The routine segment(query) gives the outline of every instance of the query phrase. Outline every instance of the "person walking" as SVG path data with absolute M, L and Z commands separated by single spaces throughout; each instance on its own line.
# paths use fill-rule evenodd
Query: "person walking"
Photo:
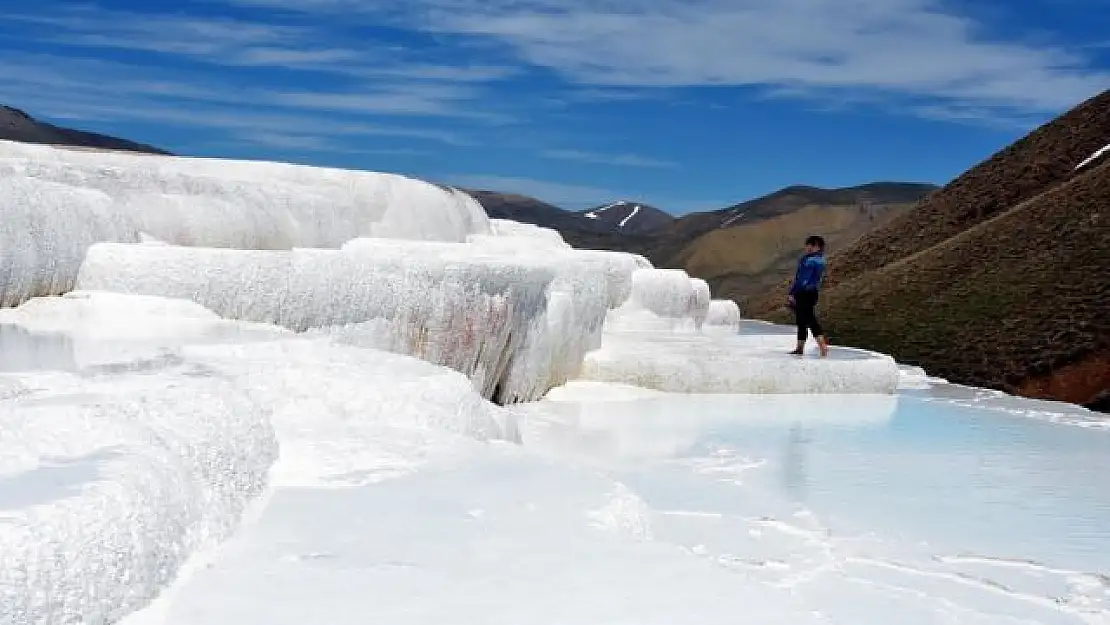
M 804 254 L 799 261 L 796 274 L 788 295 L 788 303 L 795 313 L 797 328 L 797 345 L 792 355 L 803 355 L 809 332 L 815 337 L 822 359 L 828 355 L 829 347 L 821 324 L 817 316 L 816 309 L 820 289 L 826 267 L 824 238 L 818 235 L 811 235 L 805 240 Z

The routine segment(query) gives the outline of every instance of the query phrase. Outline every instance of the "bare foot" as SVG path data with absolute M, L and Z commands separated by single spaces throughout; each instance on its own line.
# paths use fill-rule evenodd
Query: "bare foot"
M 819 341 L 818 345 L 821 358 L 826 358 L 829 354 L 829 345 L 827 339 Z

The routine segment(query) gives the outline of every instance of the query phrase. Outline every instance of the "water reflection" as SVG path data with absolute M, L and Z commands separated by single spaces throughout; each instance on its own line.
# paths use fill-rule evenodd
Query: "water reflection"
M 76 457 L 54 458 L 47 457 L 40 459 L 40 465 L 34 469 L 12 475 L 0 476 L 0 511 L 20 509 L 59 501 L 79 494 L 84 487 L 103 478 L 102 471 L 109 462 L 122 456 L 123 452 L 116 448 L 104 448 L 94 452 Z
M 122 340 L 117 337 L 97 338 L 96 333 L 89 337 L 79 328 L 72 333 L 32 331 L 18 324 L 0 323 L 0 373 L 22 373 L 42 371 L 60 371 L 92 376 L 111 375 L 142 371 L 155 371 L 182 365 L 181 348 L 187 345 L 242 343 L 273 340 L 281 335 L 265 327 L 254 327 L 233 323 L 214 323 L 208 326 L 166 329 L 162 335 L 147 336 L 130 340 Z
M 795 421 L 790 428 L 784 455 L 783 472 L 785 490 L 793 501 L 797 503 L 804 503 L 806 499 L 806 492 L 808 481 L 806 461 L 807 445 L 812 442 L 811 435 L 800 422 Z
M 10 324 L 0 324 L 0 373 L 13 373 L 50 370 L 75 371 L 78 367 L 74 358 L 74 346 L 72 338 L 64 334 L 51 334 L 30 332 L 21 326 Z
M 929 543 L 949 553 L 988 553 L 998 557 L 1031 559 L 1075 570 L 1110 570 L 1110 433 L 1041 421 L 1000 411 L 906 396 L 708 396 L 664 395 L 655 398 L 620 401 L 544 402 L 533 410 L 542 413 L 522 424 L 524 444 L 570 454 L 619 472 L 621 480 L 635 485 L 653 507 L 676 509 L 712 506 L 716 512 L 746 516 L 778 515 L 803 506 L 833 531 L 850 535 L 875 533 L 913 544 Z

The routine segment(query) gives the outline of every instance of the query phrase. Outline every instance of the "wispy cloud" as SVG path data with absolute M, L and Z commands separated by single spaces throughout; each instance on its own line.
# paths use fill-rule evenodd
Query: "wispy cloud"
M 393 66 L 368 66 L 346 70 L 349 74 L 369 77 L 380 76 L 403 78 L 419 80 L 442 81 L 454 83 L 489 82 L 496 81 L 520 75 L 523 71 L 519 66 L 503 65 L 432 65 L 424 63 L 409 63 Z
M 123 49 L 193 57 L 229 65 L 262 66 L 276 65 L 284 67 L 315 66 L 323 62 L 357 58 L 358 53 L 353 50 L 320 49 L 312 46 L 312 31 L 300 27 L 219 17 L 200 18 L 181 15 L 117 11 L 91 6 L 75 6 L 59 12 L 41 13 L 26 12 L 5 14 L 5 19 L 12 23 L 22 23 L 24 36 L 35 40 L 72 46 Z
M 558 70 L 572 80 L 587 84 L 643 86 L 728 85 L 758 85 L 865 90 L 989 106 L 1007 106 L 1037 109 L 1067 107 L 1110 84 L 1110 74 L 1084 69 L 1082 59 L 1059 49 L 1032 48 L 1016 42 L 989 41 L 976 36 L 980 29 L 971 20 L 939 11 L 935 3 L 924 0 L 855 0 L 849 3 L 835 0 L 756 0 L 739 7 L 726 0 L 625 2 L 626 12 L 616 13 L 576 0 L 557 3 L 566 10 L 560 13 L 523 10 L 499 14 L 469 15 L 440 11 L 428 25 L 434 29 L 499 38 L 528 61 Z
M 479 83 L 500 80 L 520 74 L 520 65 L 445 62 L 438 64 L 406 57 L 406 49 L 366 38 L 355 28 L 348 28 L 342 20 L 330 19 L 323 21 L 289 20 L 275 23 L 273 15 L 254 20 L 223 17 L 198 17 L 180 14 L 111 10 L 88 5 L 62 7 L 46 13 L 26 12 L 5 14 L 5 19 L 20 26 L 19 33 L 23 39 L 77 48 L 100 48 L 138 51 L 185 57 L 215 65 L 235 67 L 270 67 L 355 77 Z
M 1051 114 L 1035 115 L 1023 110 L 1008 112 L 1004 109 L 972 106 L 963 106 L 956 104 L 927 104 L 912 107 L 913 112 L 921 117 L 934 120 L 964 124 L 971 126 L 986 126 L 1010 133 L 1020 132 L 1050 120 Z
M 34 82 L 36 89 L 17 91 L 13 82 L 0 87 L 24 98 L 49 84 L 68 97 L 91 90 L 96 93 L 109 83 L 119 99 L 141 97 L 303 112 L 339 113 L 359 117 L 442 117 L 501 124 L 515 121 L 503 102 L 489 100 L 485 83 L 513 76 L 520 68 L 469 62 L 440 64 L 408 58 L 405 49 L 360 38 L 336 21 L 284 20 L 274 16 L 256 19 L 110 10 L 94 6 L 50 6 L 51 11 L 26 10 L 6 15 L 9 25 L 19 26 L 4 33 L 7 38 L 61 49 L 53 54 L 5 54 L 0 61 L 0 75 L 18 73 L 25 85 Z M 128 63 L 89 59 L 90 47 L 147 53 Z M 296 79 L 278 74 L 251 72 L 251 68 L 272 68 L 301 73 Z M 97 79 L 74 68 L 96 69 Z M 216 72 L 197 63 L 220 67 Z M 174 59 L 189 60 L 184 66 Z
M 432 129 L 410 128 L 312 116 L 211 108 L 188 109 L 173 105 L 146 105 L 137 108 L 101 100 L 73 100 L 63 105 L 54 105 L 41 100 L 36 108 L 58 118 L 83 118 L 118 119 L 126 117 L 130 120 L 163 123 L 183 127 L 239 131 L 260 136 L 270 133 L 282 133 L 292 129 L 306 129 L 319 136 L 340 137 L 400 137 L 426 140 L 462 146 L 471 142 L 454 133 Z
M 238 138 L 256 145 L 281 149 L 292 149 L 319 152 L 342 151 L 343 147 L 338 145 L 330 138 L 312 135 L 290 134 L 279 132 L 250 130 L 237 133 Z
M 414 84 L 388 84 L 363 91 L 337 92 L 291 92 L 262 94 L 266 101 L 276 105 L 332 111 L 343 111 L 355 113 L 373 113 L 410 116 L 418 115 L 468 118 L 504 122 L 512 120 L 511 116 L 477 108 L 468 104 L 479 100 L 481 96 L 479 91 L 469 86 L 418 83 Z
M 306 135 L 317 137 L 401 137 L 464 146 L 470 142 L 460 132 L 430 127 L 415 127 L 391 123 L 374 123 L 358 115 L 339 115 L 307 105 L 298 108 L 293 102 L 283 108 L 279 97 L 270 102 L 259 90 L 235 88 L 231 85 L 186 75 L 178 83 L 160 77 L 164 72 L 136 66 L 101 60 L 59 58 L 48 55 L 15 55 L 0 59 L 0 100 L 27 108 L 47 117 L 66 119 L 141 121 L 179 127 L 228 131 L 261 137 L 292 137 Z M 309 139 L 303 139 L 305 148 L 309 147 Z
M 563 149 L 561 150 L 548 150 L 541 152 L 541 156 L 553 159 L 576 161 L 585 163 L 644 168 L 674 168 L 678 166 L 676 162 L 660 160 L 632 154 L 605 154 L 575 150 Z
M 1017 37 L 990 36 L 984 25 L 937 0 L 690 0 L 415 0 L 404 10 L 391 3 L 337 0 L 227 0 L 239 4 L 275 6 L 288 10 L 353 12 L 431 32 L 465 36 L 496 43 L 525 63 L 554 70 L 567 80 L 592 90 L 619 87 L 676 87 L 725 85 L 800 89 L 807 94 L 826 89 L 829 97 L 858 92 L 888 98 L 931 98 L 935 104 L 1031 112 L 1062 110 L 1110 86 L 1110 72 L 1095 69 L 1082 54 L 1084 41 L 1052 47 L 1025 43 Z M 916 114 L 929 109 L 907 106 L 906 113 Z
M 244 130 L 235 132 L 235 137 L 240 143 L 244 142 L 261 147 L 300 152 L 311 152 L 333 154 L 348 154 L 394 156 L 426 156 L 432 154 L 432 151 L 407 148 L 377 148 L 346 144 L 339 137 L 265 131 Z M 235 144 L 226 140 L 206 143 L 210 147 L 231 147 Z
M 301 67 L 311 69 L 324 70 L 330 67 L 335 68 L 337 63 L 347 63 L 355 61 L 365 61 L 366 54 L 357 50 L 346 48 L 295 49 L 272 47 L 250 47 L 240 51 L 235 58 L 235 62 L 248 66 L 270 66 L 292 68 Z

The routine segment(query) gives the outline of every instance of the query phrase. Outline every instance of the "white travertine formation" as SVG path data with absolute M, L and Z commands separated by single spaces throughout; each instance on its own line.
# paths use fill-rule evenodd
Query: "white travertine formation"
M 57 295 L 70 288 L 77 273 L 73 258 L 80 258 L 90 243 L 153 240 L 177 245 L 247 249 L 336 248 L 352 238 L 367 236 L 464 242 L 468 236 L 491 233 L 489 221 L 480 204 L 465 193 L 397 175 L 308 167 L 288 164 L 180 158 L 120 153 L 88 152 L 0 141 L 0 260 L 9 279 L 0 285 L 0 306 L 12 306 L 38 295 Z
M 191 301 L 96 291 L 71 291 L 59 297 L 35 298 L 15 308 L 0 309 L 1 352 L 8 363 L 14 366 L 39 363 L 63 370 L 83 370 L 94 367 L 113 366 L 141 361 L 156 362 L 184 344 L 266 341 L 292 337 L 294 332 L 276 326 L 225 319 Z
M 891 358 L 881 354 L 843 348 L 834 349 L 829 357 L 821 359 L 811 355 L 799 358 L 786 353 L 793 345 L 792 337 L 786 335 L 716 336 L 691 333 L 667 335 L 652 331 L 638 332 L 606 332 L 602 348 L 587 355 L 581 373 L 581 379 L 630 385 L 667 392 L 684 393 L 807 393 L 890 394 L 896 391 L 900 378 L 897 363 Z
M 404 356 L 338 345 L 329 339 L 286 339 L 245 344 L 189 345 L 181 351 L 182 358 L 159 369 L 82 377 L 50 372 L 0 375 L 0 503 L 5 521 L 0 536 L 0 604 L 5 624 L 113 623 L 146 605 L 179 575 L 189 559 L 225 540 L 238 527 L 249 504 L 263 497 L 266 487 L 291 486 L 333 488 L 387 479 L 412 472 L 433 457 L 462 446 L 506 437 L 506 413 L 480 398 L 465 377 L 447 369 Z M 187 344 L 194 335 L 173 336 L 172 321 L 198 322 L 217 318 L 188 303 L 100 293 L 53 303 L 52 331 L 76 338 L 87 330 L 81 312 L 125 317 L 139 335 Z
M 710 303 L 707 316 L 705 323 L 709 326 L 720 327 L 727 327 L 731 329 L 738 329 L 742 318 L 739 306 L 734 300 L 712 300 Z
M 637 268 L 632 271 L 631 290 L 629 297 L 620 305 L 609 313 L 606 323 L 606 330 L 617 332 L 627 331 L 642 332 L 650 331 L 662 334 L 700 332 L 708 314 L 711 296 L 708 284 L 703 280 L 689 277 L 684 271 L 675 269 Z
M 585 353 L 600 346 L 600 336 L 608 306 L 622 283 L 617 273 L 608 271 L 609 266 L 595 255 L 570 249 L 553 249 L 540 253 L 521 253 L 517 248 L 481 243 L 459 245 L 434 242 L 407 242 L 378 239 L 358 239 L 345 244 L 343 251 L 367 259 L 384 267 L 402 267 L 408 264 L 412 254 L 451 265 L 465 266 L 475 262 L 493 262 L 509 267 L 529 267 L 542 269 L 554 276 L 546 291 L 546 308 L 543 315 L 535 317 L 527 327 L 512 330 L 522 341 L 520 352 L 515 352 L 497 396 L 503 401 L 512 402 L 541 397 L 548 389 L 563 383 L 577 372 Z M 503 240 L 515 243 L 525 240 L 507 236 Z
M 527 341 L 529 328 L 546 314 L 548 288 L 556 273 L 541 263 L 511 263 L 488 257 L 458 263 L 421 252 L 420 246 L 386 248 L 377 256 L 333 250 L 252 251 L 145 245 L 98 244 L 90 248 L 77 283 L 81 289 L 188 299 L 227 318 L 278 325 L 296 331 L 364 323 L 369 346 L 414 356 L 455 369 L 470 377 L 485 398 L 510 391 L 501 387 L 509 367 Z
M 86 250 L 91 244 L 104 240 L 127 242 L 139 242 L 139 230 L 115 208 L 111 198 L 101 191 L 0 173 L 0 307 L 15 306 L 33 297 L 60 294 L 72 289 Z
M 247 385 L 218 377 L 193 377 L 159 374 L 84 380 L 74 378 L 53 391 L 51 381 L 30 375 L 25 385 L 36 388 L 16 399 L 0 399 L 0 481 L 4 481 L 4 526 L 0 534 L 0 605 L 5 623 L 48 625 L 55 623 L 112 623 L 141 607 L 172 581 L 188 557 L 223 540 L 234 530 L 247 504 L 264 490 L 267 472 L 279 451 L 265 407 L 252 399 Z
M 577 250 L 563 244 L 540 249 L 528 232 L 547 230 L 525 225 L 519 229 L 506 226 L 509 222 L 495 220 L 494 226 L 506 234 L 472 236 L 469 245 L 363 238 L 352 240 L 343 246 L 343 251 L 368 257 L 385 267 L 405 268 L 412 254 L 445 262 L 467 264 L 477 259 L 490 260 L 511 265 L 546 268 L 556 275 L 549 288 L 545 321 L 536 319 L 528 329 L 524 350 L 514 358 L 502 389 L 504 401 L 521 401 L 542 396 L 548 389 L 561 384 L 576 375 L 585 353 L 600 346 L 602 329 L 606 319 L 606 308 L 619 308 L 631 297 L 633 274 L 649 261 L 635 255 L 601 250 Z
M 569 247 L 559 232 L 553 229 L 505 219 L 490 219 L 490 228 L 492 236 L 523 238 L 531 240 L 535 243 L 542 242 L 552 247 Z
M 632 276 L 632 290 L 629 304 L 636 308 L 649 311 L 660 317 L 678 319 L 690 317 L 695 294 L 693 282 L 684 271 L 677 269 L 656 269 L 637 269 Z

